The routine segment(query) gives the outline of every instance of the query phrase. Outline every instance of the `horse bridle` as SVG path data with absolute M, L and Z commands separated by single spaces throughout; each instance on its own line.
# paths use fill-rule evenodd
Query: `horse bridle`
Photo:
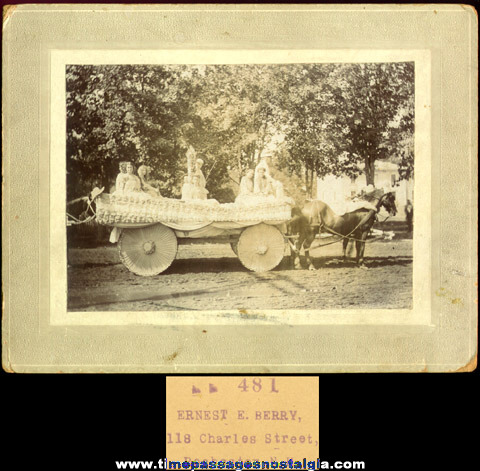
M 389 195 L 393 195 L 393 193 L 391 192 L 386 192 L 388 193 L 384 193 L 380 198 L 375 198 L 378 199 L 376 215 L 378 221 L 378 215 L 382 206 L 383 202 L 382 200 L 388 196 Z M 384 208 L 388 210 L 389 214 L 382 222 L 381 220 L 382 223 L 389 219 L 390 215 L 390 210 L 386 208 Z M 395 211 L 396 209 L 396 204 L 395 206 Z

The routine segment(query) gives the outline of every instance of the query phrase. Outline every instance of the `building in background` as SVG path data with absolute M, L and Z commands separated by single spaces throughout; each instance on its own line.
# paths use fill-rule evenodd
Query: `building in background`
M 348 199 L 366 186 L 366 175 L 363 173 L 355 179 L 346 176 L 338 177 L 331 175 L 317 179 L 317 199 L 325 202 L 338 214 L 345 214 Z M 384 161 L 375 161 L 375 188 L 384 188 L 395 192 L 398 212 L 395 219 L 405 219 L 404 207 L 409 199 L 414 204 L 413 193 L 413 179 L 407 180 L 399 180 L 398 165 L 392 162 Z

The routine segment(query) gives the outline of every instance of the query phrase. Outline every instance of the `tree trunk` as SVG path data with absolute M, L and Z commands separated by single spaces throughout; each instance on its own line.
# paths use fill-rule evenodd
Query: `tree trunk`
M 306 196 L 308 199 L 312 199 L 312 193 L 313 179 L 312 181 L 313 175 L 313 171 L 309 172 L 308 168 L 305 168 L 305 182 L 306 192 Z
M 307 200 L 309 198 L 308 189 L 308 170 L 309 169 L 305 168 L 305 177 L 304 175 L 305 181 L 305 186 L 306 196 Z
M 313 194 L 313 170 L 310 170 L 309 181 L 309 195 L 312 200 Z
M 375 175 L 375 160 L 368 157 L 366 157 L 365 160 L 365 166 L 366 184 L 369 185 L 374 185 Z
M 312 170 L 312 180 L 311 189 L 312 199 L 317 199 L 316 183 L 317 179 L 317 175 L 315 170 Z

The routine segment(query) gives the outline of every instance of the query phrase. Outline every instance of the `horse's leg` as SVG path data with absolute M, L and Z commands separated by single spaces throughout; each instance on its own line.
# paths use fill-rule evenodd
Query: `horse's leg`
M 346 255 L 347 248 L 349 241 L 349 239 L 345 238 L 343 240 L 343 258 L 344 264 L 347 260 L 347 253 Z
M 294 242 L 290 241 L 289 240 L 290 254 L 289 260 L 290 266 L 290 268 L 294 268 L 295 266 L 295 261 L 297 257 L 297 253 L 296 240 Z
M 353 253 L 354 245 L 354 241 L 352 241 L 350 240 L 348 245 L 347 248 L 347 256 L 351 258 Z
M 294 261 L 294 267 L 295 269 L 299 269 L 301 268 L 300 257 L 300 252 L 305 239 L 305 234 L 302 230 L 299 234 L 297 241 L 295 242 Z
M 309 270 L 315 270 L 315 268 L 312 261 L 310 257 L 309 250 L 312 243 L 315 239 L 315 231 L 313 231 L 309 234 L 308 234 L 305 240 L 304 245 L 305 255 Z
M 367 238 L 368 234 L 368 231 L 364 231 L 360 236 L 359 239 L 362 239 L 356 241 L 357 264 L 359 267 L 366 268 L 364 264 L 364 260 L 365 242 Z

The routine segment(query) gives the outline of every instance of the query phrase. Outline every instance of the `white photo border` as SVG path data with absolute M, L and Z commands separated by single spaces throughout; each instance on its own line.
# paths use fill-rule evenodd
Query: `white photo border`
M 380 50 L 376 49 L 288 50 L 224 50 L 150 50 L 132 49 L 128 50 L 52 49 L 50 53 L 50 194 L 49 202 L 50 216 L 50 325 L 62 326 L 195 325 L 403 325 L 432 326 L 431 298 L 432 282 L 432 227 L 431 90 L 431 55 L 428 49 L 407 50 L 403 49 Z M 405 62 L 415 62 L 415 176 L 414 181 L 415 203 L 415 229 L 413 243 L 413 309 L 401 309 L 249 310 L 247 305 L 240 316 L 239 310 L 205 311 L 167 311 L 71 312 L 67 310 L 67 276 L 65 212 L 66 200 L 57 196 L 66 193 L 66 65 L 142 64 L 260 64 Z

